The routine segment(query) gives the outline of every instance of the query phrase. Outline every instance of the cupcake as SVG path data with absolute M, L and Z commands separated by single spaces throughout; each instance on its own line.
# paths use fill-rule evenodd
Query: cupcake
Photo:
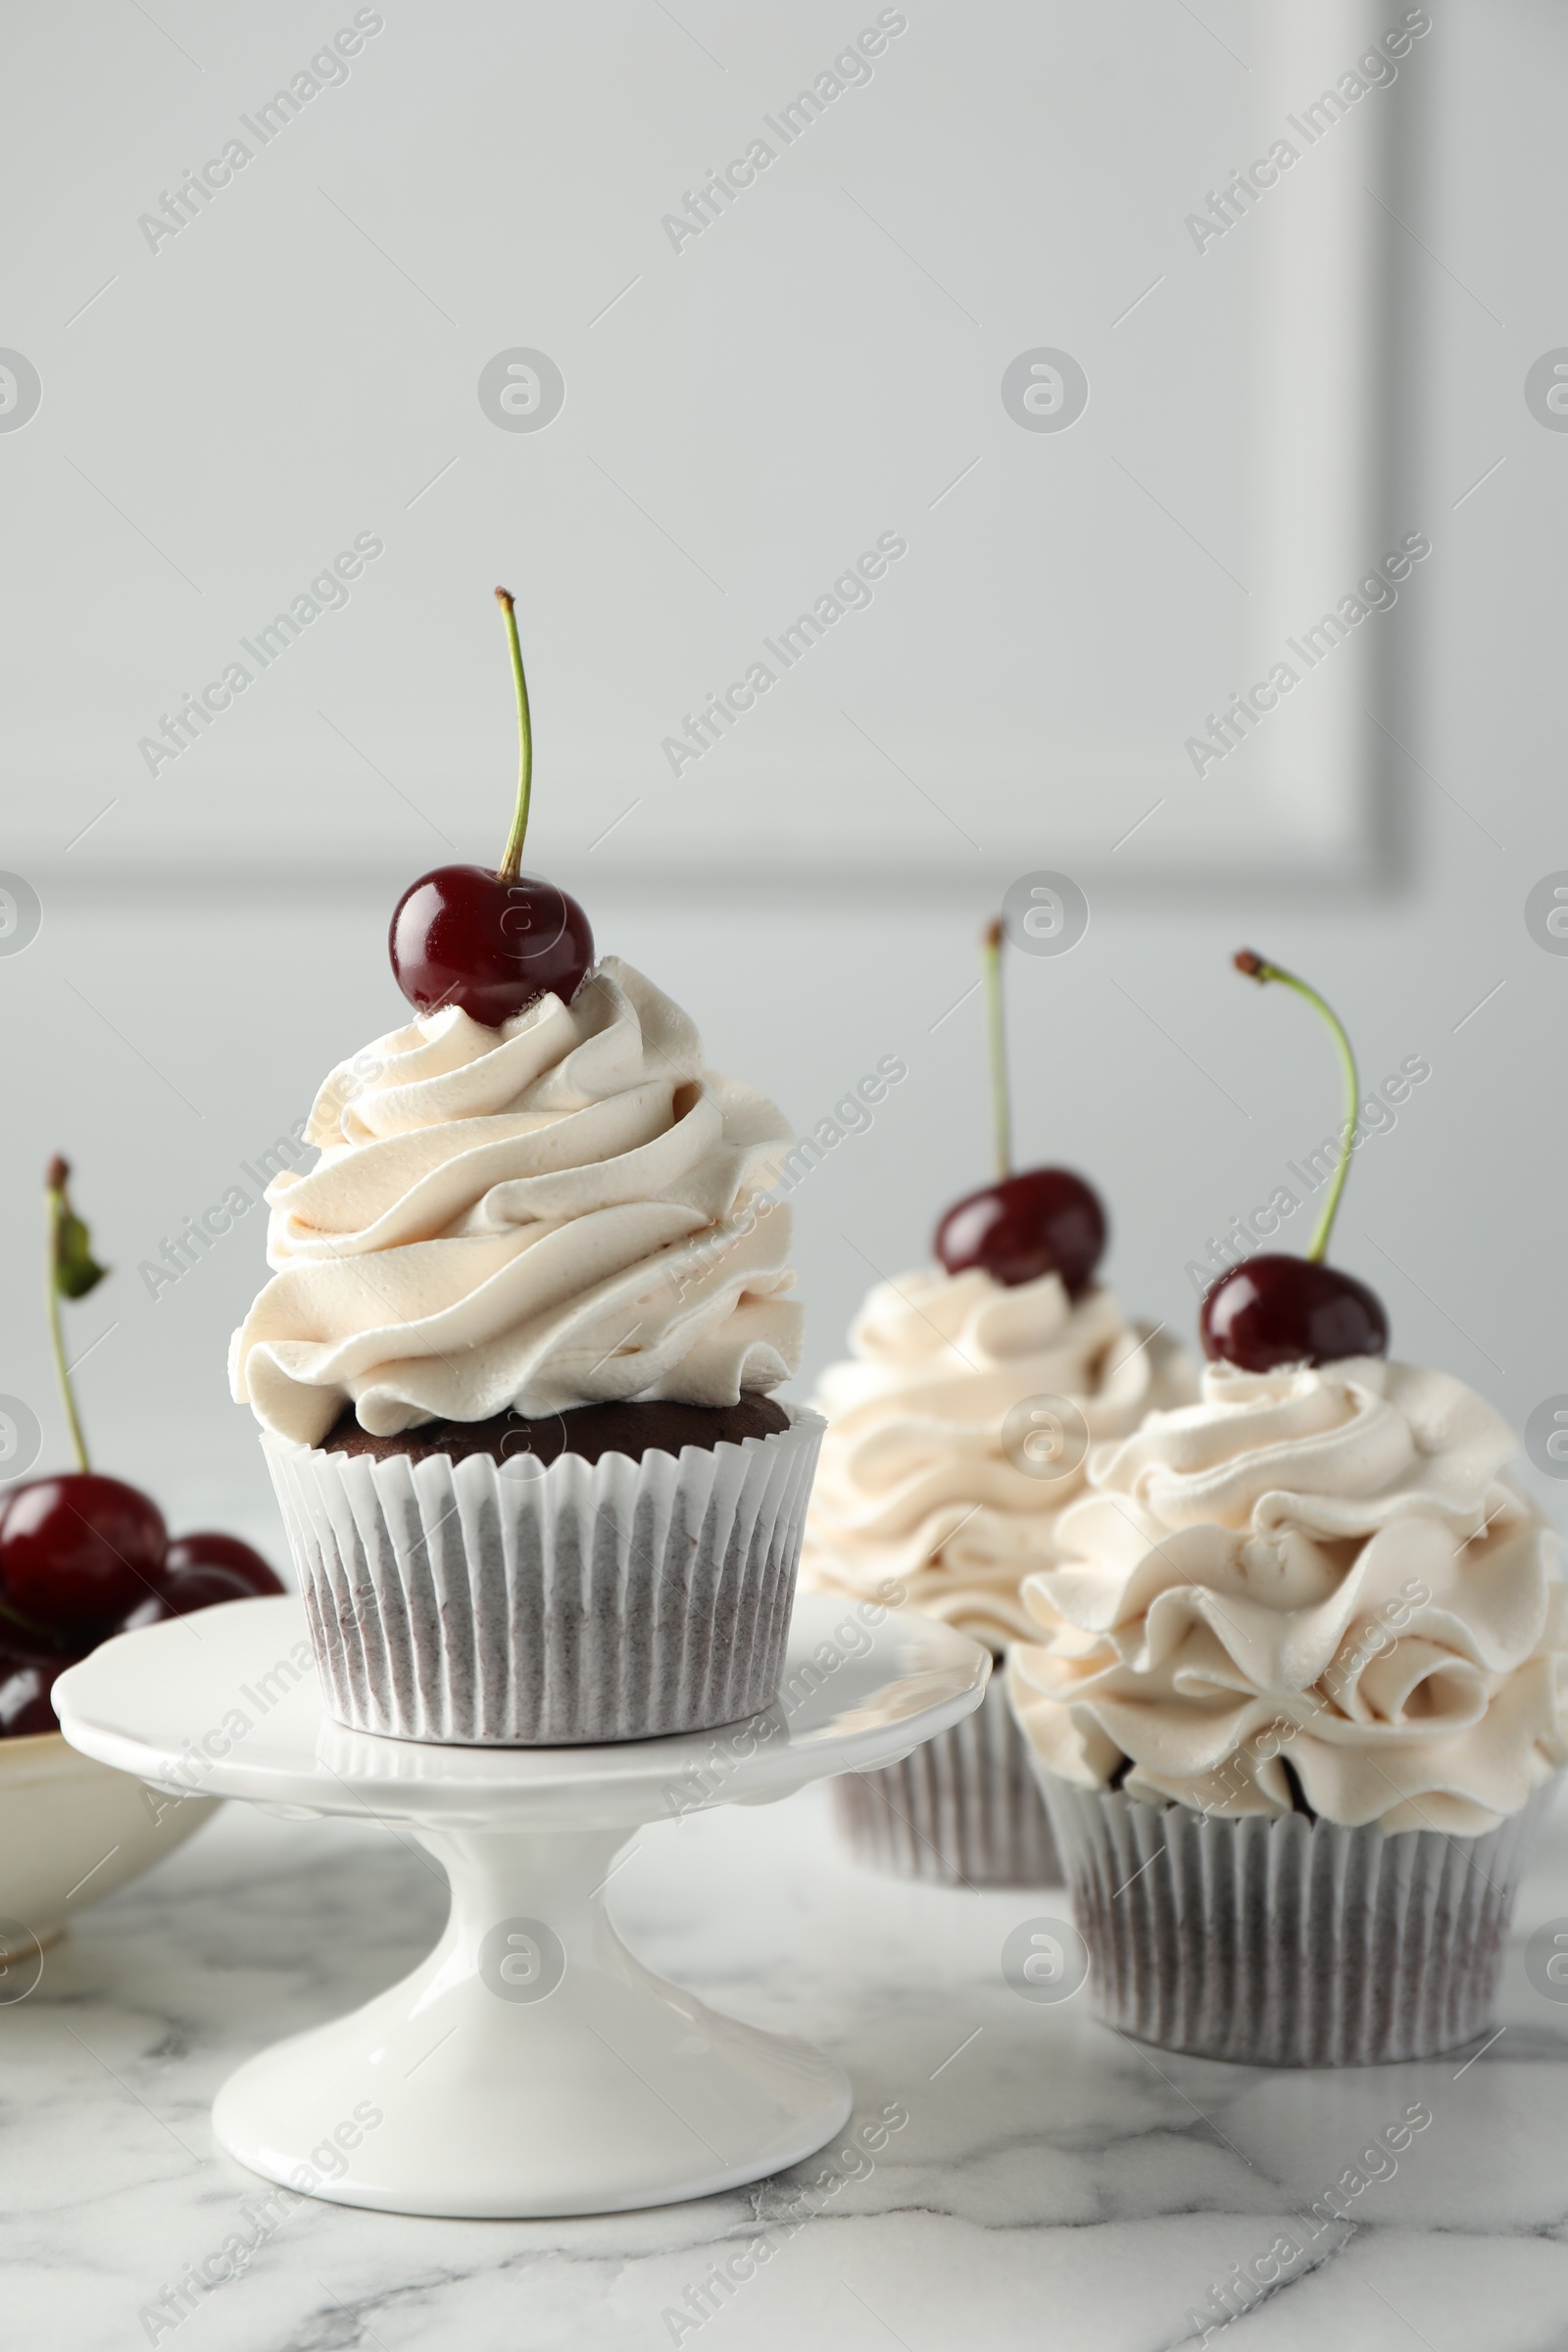
M 1197 1389 L 1192 1364 L 1163 1335 L 1125 1319 L 1110 1292 L 1093 1279 L 1105 1240 L 1104 1212 L 1090 1186 L 1064 1168 L 1010 1172 L 999 1018 L 993 1018 L 1002 1181 L 950 1209 L 937 1231 L 938 1268 L 907 1273 L 872 1289 L 850 1332 L 851 1357 L 825 1373 L 814 1401 L 828 1423 L 802 1553 L 805 1588 L 936 1616 L 986 1644 L 1000 1661 L 1011 1641 L 1035 1631 L 1020 1596 L 1026 1578 L 1057 1561 L 1057 1524 L 1082 1485 L 1088 1446 L 1131 1434 L 1151 1408 L 1184 1402 Z M 838 1824 L 859 1858 L 896 1874 L 947 1884 L 1039 1886 L 1060 1883 L 1051 1827 L 999 1675 L 994 1677 L 980 1710 L 893 1768 L 833 1783 Z M 1000 1013 L 1000 926 L 991 926 L 984 947 L 994 1013 Z
M 527 702 L 510 599 L 505 598 L 524 748 L 517 821 L 501 869 L 438 868 L 405 893 L 392 921 L 392 965 L 416 1016 L 330 1073 L 305 1131 L 316 1166 L 281 1172 L 268 1189 L 270 1280 L 230 1345 L 231 1390 L 255 1410 L 294 1553 L 328 1710 L 349 1728 L 442 1743 L 533 1745 L 628 1740 L 717 1726 L 768 1705 L 778 1687 L 820 1420 L 770 1396 L 800 1359 L 787 1210 L 766 1196 L 791 1134 L 770 1102 L 709 1070 L 692 1021 L 647 980 L 613 956 L 596 961 L 586 915 L 564 893 L 518 870 L 531 769 Z
M 1340 1164 L 1308 1257 L 1252 1256 L 1209 1289 L 1201 1321 L 1208 1362 L 1200 1398 L 1091 1453 L 1088 1488 L 1058 1525 L 1059 1559 L 1024 1586 L 1035 1638 L 1010 1653 L 1009 1694 L 1041 1779 L 1090 1956 L 1092 1998 L 1112 2026 L 1174 2050 L 1269 2065 L 1347 2065 L 1424 2057 L 1455 2046 L 1488 2028 L 1517 1886 L 1568 1745 L 1568 1605 L 1554 1531 L 1505 1473 L 1518 1444 L 1493 1406 L 1449 1375 L 1386 1360 L 1387 1320 L 1373 1293 L 1321 1259 L 1356 1128 L 1353 1060 L 1332 1013 L 1352 1089 Z M 1314 995 L 1278 968 L 1250 956 L 1242 968 Z

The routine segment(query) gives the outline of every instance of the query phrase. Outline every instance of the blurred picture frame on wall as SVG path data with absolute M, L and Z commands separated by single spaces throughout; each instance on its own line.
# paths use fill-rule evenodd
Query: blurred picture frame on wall
M 1401 491 L 1397 317 L 1386 281 L 1431 22 L 1427 10 L 1350 0 L 1250 11 L 1248 51 L 1154 17 L 1117 44 L 1087 14 L 934 4 L 864 10 L 808 76 L 783 30 L 724 81 L 730 139 L 715 148 L 698 46 L 662 40 L 601 90 L 605 137 L 585 159 L 575 111 L 505 104 L 456 64 L 447 82 L 375 8 L 353 15 L 333 67 L 284 79 L 252 29 L 208 75 L 212 153 L 187 168 L 188 128 L 141 48 L 127 52 L 127 104 L 87 160 L 104 192 L 46 218 L 21 269 L 37 286 L 80 282 L 84 308 L 0 362 L 25 443 L 6 449 L 12 566 L 33 582 L 7 648 L 17 715 L 6 831 L 25 871 L 332 872 L 470 837 L 508 768 L 510 710 L 492 659 L 489 588 L 513 582 L 536 686 L 540 759 L 564 769 L 545 847 L 608 876 L 822 875 L 982 888 L 1046 861 L 1095 876 L 1358 878 L 1377 856 L 1381 780 L 1403 760 L 1396 654 L 1439 538 Z M 527 49 L 536 89 L 595 74 L 599 27 L 564 9 L 498 31 Z M 56 359 L 90 340 L 101 371 L 90 407 Z M 516 237 L 521 268 L 506 289 L 486 264 L 497 233 Z M 13 124 L 19 167 L 44 129 Z

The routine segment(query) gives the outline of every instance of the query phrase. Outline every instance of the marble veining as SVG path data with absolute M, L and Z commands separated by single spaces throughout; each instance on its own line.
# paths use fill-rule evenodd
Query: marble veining
M 552 2352 L 697 2343 L 706 2352 L 792 2352 L 808 2340 L 858 2352 L 943 2352 L 971 2339 L 989 2352 L 1167 2352 L 1204 2339 L 1257 2352 L 1333 2342 L 1373 2352 L 1542 2352 L 1568 2340 L 1568 2013 L 1526 1976 L 1526 1936 L 1568 1911 L 1568 1812 L 1551 1822 L 1520 1905 L 1496 2041 L 1433 2062 L 1332 2075 L 1272 2074 L 1148 2051 L 1096 2025 L 1081 1995 L 1056 2006 L 1024 2001 L 1002 1978 L 1000 1947 L 1019 1922 L 1062 1910 L 1061 1896 L 953 1891 L 871 1877 L 842 1856 L 822 1788 L 773 1806 L 723 1810 L 651 1828 L 614 1878 L 612 1909 L 638 1954 L 722 2008 L 807 2036 L 840 2056 L 856 2083 L 856 2118 L 842 2139 L 786 2176 L 701 2203 L 600 2219 L 478 2224 L 401 2218 L 283 2198 L 214 2146 L 208 2107 L 224 2075 L 255 2049 L 359 2003 L 423 1955 L 444 1917 L 444 1884 L 413 1841 L 369 1823 L 279 1821 L 232 1804 L 153 1875 L 82 1915 L 26 2000 L 0 2006 L 0 2201 L 5 2215 L 7 2341 L 114 2352 L 157 2341 L 184 2352 Z M 251 2246 L 232 2278 L 178 2304 L 180 2278 L 227 2243 Z M 1300 2251 L 1259 2283 L 1282 2237 Z

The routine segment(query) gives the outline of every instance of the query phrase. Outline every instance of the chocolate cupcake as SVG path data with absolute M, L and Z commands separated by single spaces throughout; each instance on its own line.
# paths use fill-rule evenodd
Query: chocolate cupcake
M 1424 2057 L 1458 2045 L 1489 2027 L 1515 1893 L 1568 1749 L 1568 1606 L 1555 1533 L 1504 1473 L 1517 1446 L 1505 1422 L 1478 1395 L 1445 1374 L 1364 1356 L 1255 1373 L 1212 1362 L 1197 1405 L 1151 1415 L 1138 1434 L 1092 1456 L 1090 1487 L 1060 1527 L 1061 1561 L 1024 1586 L 1037 1639 L 1011 1650 L 1009 1690 L 1046 1794 L 1091 1961 L 1090 1993 L 1101 2015 L 1125 2032 L 1175 2050 L 1261 2065 L 1359 2065 Z
M 896 1766 L 833 1783 L 837 1823 L 858 1858 L 899 1876 L 966 1886 L 1060 1885 L 1062 1873 L 1028 1751 L 1008 1707 L 1002 1666 L 1010 1642 L 1035 1631 L 1021 1595 L 1027 1576 L 1057 1561 L 1056 1527 L 1084 1483 L 1083 1448 L 1132 1432 L 1150 1408 L 1186 1400 L 1197 1382 L 1191 1360 L 1164 1336 L 1125 1318 L 1109 1289 L 1093 1284 L 1074 1299 L 1054 1272 L 1009 1286 L 977 1265 L 957 1274 L 916 1269 L 872 1289 L 849 1333 L 853 1356 L 825 1372 L 814 1400 L 828 1422 L 803 1547 L 802 1588 L 932 1615 L 989 1646 L 997 1665 L 980 1710 Z M 1077 1423 L 1077 1443 L 1046 1452 L 1039 1441 Z M 1032 1409 L 1050 1403 L 1054 1421 L 1033 1420 Z
M 1080 1488 L 1090 1445 L 1128 1435 L 1151 1408 L 1184 1402 L 1196 1388 L 1193 1364 L 1159 1328 L 1129 1321 L 1096 1274 L 1109 1232 L 1104 1208 L 1092 1184 L 1063 1166 L 1013 1167 L 1004 1022 L 1002 919 L 982 933 L 999 1179 L 948 1208 L 932 1239 L 939 1267 L 918 1269 L 873 1287 L 849 1332 L 851 1358 L 827 1369 L 816 1399 L 829 1424 L 803 1549 L 805 1588 L 931 1615 L 987 1644 L 1000 1671 L 1011 1642 L 1033 1631 L 1020 1594 L 1026 1577 L 1057 1560 L 1055 1529 Z M 857 1857 L 900 1876 L 962 1886 L 1059 1886 L 1062 1874 L 1050 1822 L 998 1670 L 978 1711 L 894 1767 L 834 1783 L 838 1825 Z
M 765 1394 L 796 1369 L 800 1321 L 786 1258 L 790 1213 L 766 1195 L 789 1131 L 765 1099 L 709 1071 L 688 1018 L 631 967 L 605 957 L 566 1002 L 551 991 L 494 1026 L 452 1004 L 379 1040 L 326 1080 L 306 1132 L 320 1159 L 269 1187 L 270 1280 L 233 1340 L 231 1386 L 256 1411 L 296 1558 L 328 1707 L 348 1727 L 441 1743 L 543 1744 L 618 1740 L 712 1727 L 758 1710 L 777 1692 L 801 1536 L 821 1423 Z
M 1421 2058 L 1460 2045 L 1490 2025 L 1516 1890 L 1568 1751 L 1568 1601 L 1557 1534 L 1506 1474 L 1518 1442 L 1491 1404 L 1448 1375 L 1386 1359 L 1389 1318 L 1375 1292 L 1326 1254 L 1363 1115 L 1354 1054 L 1340 1017 L 1308 982 L 1245 948 L 1235 967 L 1309 1003 L 1333 1034 L 1347 1090 L 1337 1164 L 1304 1256 L 1258 1250 L 1227 1268 L 1206 1290 L 1199 1321 L 1208 1364 L 1198 1403 L 1151 1415 L 1127 1441 L 1092 1454 L 1088 1492 L 1062 1519 L 1059 1561 L 1024 1585 L 1038 1640 L 1011 1652 L 1008 1689 L 1047 1798 L 1091 1961 L 1091 1997 L 1109 2024 L 1172 2049 L 1252 2064 L 1340 2067 Z

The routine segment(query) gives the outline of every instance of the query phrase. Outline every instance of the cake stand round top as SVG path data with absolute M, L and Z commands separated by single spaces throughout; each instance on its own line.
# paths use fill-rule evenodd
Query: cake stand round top
M 53 1698 L 66 1738 L 88 1755 L 172 1792 L 236 1797 L 297 1815 L 373 1814 L 426 1823 L 612 1829 L 722 1803 L 773 1801 L 823 1776 L 882 1768 L 957 1722 L 979 1705 L 991 1665 L 989 1651 L 942 1623 L 912 1614 L 874 1611 L 816 1595 L 798 1599 L 779 1694 L 768 1708 L 745 1721 L 695 1734 L 621 1743 L 542 1748 L 457 1746 L 399 1740 L 348 1730 L 325 1715 L 300 1600 L 286 1594 L 230 1602 L 110 1640 L 57 1681 Z

